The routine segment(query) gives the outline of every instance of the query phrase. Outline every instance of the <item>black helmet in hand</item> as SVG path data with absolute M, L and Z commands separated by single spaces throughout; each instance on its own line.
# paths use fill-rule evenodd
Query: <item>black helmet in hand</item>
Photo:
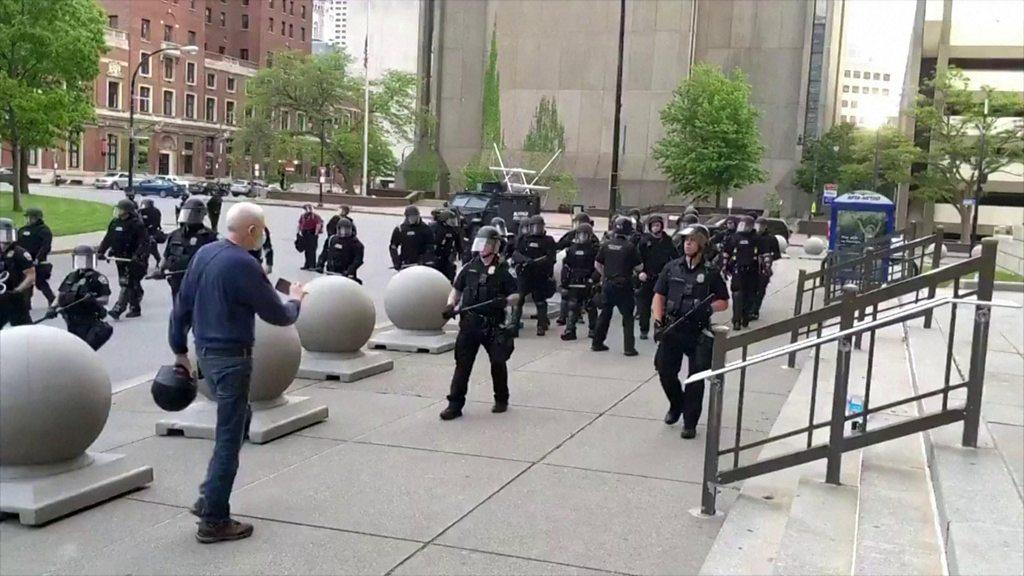
M 173 412 L 182 410 L 190 405 L 197 395 L 197 383 L 187 369 L 179 365 L 165 365 L 160 368 L 151 385 L 151 394 L 156 404 L 163 410 Z

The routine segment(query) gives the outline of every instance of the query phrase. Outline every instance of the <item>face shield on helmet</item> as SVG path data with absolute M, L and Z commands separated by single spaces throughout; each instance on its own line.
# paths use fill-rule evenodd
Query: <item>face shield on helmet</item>
M 529 234 L 534 235 L 545 235 L 545 223 L 542 217 L 536 216 L 529 220 Z
M 421 219 L 420 213 L 418 209 L 414 206 L 408 206 L 404 212 L 405 222 L 410 225 L 415 225 L 420 223 Z
M 755 231 L 760 234 L 766 230 L 767 226 L 767 220 L 763 218 L 758 218 L 755 222 L 754 227 Z
M 685 254 L 692 257 L 705 248 L 709 239 L 709 235 L 708 231 L 704 226 L 698 225 L 690 225 L 683 229 L 676 237 L 677 241 L 681 243 Z
M 748 218 L 741 218 L 736 225 L 736 232 L 741 233 L 747 232 L 752 230 L 753 226 L 752 219 Z
M 337 229 L 337 235 L 344 238 L 353 237 L 355 234 L 354 226 L 351 220 L 346 218 L 342 218 L 338 220 Z
M 202 223 L 207 211 L 205 205 L 200 199 L 189 199 L 183 205 L 178 216 L 178 223 L 184 225 L 198 225 Z
M 490 222 L 490 226 L 494 227 L 503 236 L 507 236 L 507 229 L 506 224 L 503 218 L 498 217 L 494 217 Z
M 614 221 L 614 231 L 616 235 L 624 238 L 630 236 L 633 232 L 633 223 L 628 217 L 620 216 Z
M 485 226 L 480 228 L 471 246 L 471 252 L 478 253 L 483 257 L 487 257 L 496 253 L 500 246 L 501 237 L 499 232 L 496 228 L 489 226 Z
M 588 223 L 582 223 L 576 230 L 573 242 L 577 244 L 586 244 L 591 242 L 593 237 L 593 227 Z
M 5 247 L 10 244 L 15 242 L 17 236 L 17 232 L 15 228 L 12 220 L 5 218 L 0 218 L 0 245 Z
M 74 270 L 90 270 L 95 268 L 96 260 L 96 256 L 94 250 L 89 246 L 82 245 L 75 248 L 72 253 L 72 266 Z

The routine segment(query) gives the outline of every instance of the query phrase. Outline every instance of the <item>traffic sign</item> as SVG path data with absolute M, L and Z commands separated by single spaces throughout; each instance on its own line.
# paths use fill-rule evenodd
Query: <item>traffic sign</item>
M 837 192 L 838 192 L 836 184 L 825 184 L 823 188 L 823 196 L 822 194 L 823 203 L 828 205 L 832 203 L 837 196 Z

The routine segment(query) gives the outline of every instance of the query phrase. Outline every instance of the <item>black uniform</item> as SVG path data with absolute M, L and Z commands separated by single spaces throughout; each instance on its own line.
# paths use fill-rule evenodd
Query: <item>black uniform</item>
M 146 272 L 146 264 L 148 260 L 149 236 L 142 221 L 137 215 L 132 214 L 126 219 L 114 218 L 109 225 L 106 233 L 97 251 L 101 255 L 109 252 L 114 257 L 131 261 L 116 261 L 120 288 L 119 297 L 111 311 L 116 317 L 129 306 L 134 314 L 141 311 L 141 303 L 144 293 L 141 281 Z
M 464 406 L 470 375 L 479 349 L 482 345 L 489 356 L 495 403 L 507 404 L 509 398 L 507 360 L 515 349 L 511 332 L 503 327 L 505 312 L 505 299 L 517 290 L 516 281 L 510 274 L 507 263 L 496 259 L 492 265 L 486 265 L 478 255 L 461 269 L 452 286 L 461 293 L 460 308 L 464 309 L 498 298 L 502 300 L 489 306 L 461 314 L 454 355 L 456 363 L 448 398 L 450 405 L 460 409 Z
M 624 343 L 624 352 L 632 354 L 635 350 L 634 321 L 635 300 L 632 285 L 633 270 L 641 263 L 640 255 L 635 245 L 627 237 L 613 236 L 602 244 L 595 260 L 603 265 L 602 303 L 592 347 L 596 349 L 603 347 L 609 328 L 613 311 L 617 308 L 622 316 Z
M 392 262 L 395 269 L 399 270 L 406 266 L 417 264 L 432 265 L 434 257 L 434 233 L 428 225 L 421 221 L 414 224 L 404 222 L 395 228 L 392 235 L 389 247 Z
M 556 253 L 568 248 L 573 245 L 577 230 L 573 229 L 562 235 L 556 243 Z M 568 302 L 564 297 L 560 304 L 560 308 L 557 323 L 560 325 L 565 325 L 568 312 Z M 600 245 L 600 241 L 596 235 L 591 235 L 591 242 L 594 246 L 596 255 L 596 250 Z M 566 283 L 566 269 L 563 262 L 562 274 L 559 280 L 560 284 L 564 286 Z M 592 324 L 591 329 L 594 329 Z
M 274 264 L 274 253 L 271 238 L 271 233 L 269 228 L 264 228 L 264 242 L 261 248 L 248 252 L 261 264 L 265 264 L 267 268 L 273 268 Z
M 31 324 L 32 320 L 29 314 L 31 297 L 31 287 L 27 292 L 17 293 L 13 291 L 25 280 L 26 272 L 34 267 L 32 256 L 23 248 L 16 243 L 11 243 L 0 255 L 0 280 L 3 286 L 3 292 L 0 296 L 0 329 L 8 324 L 15 326 Z
M 688 373 L 692 374 L 710 368 L 713 339 L 708 330 L 712 311 L 710 306 L 705 305 L 686 320 L 662 336 L 655 358 L 655 366 L 664 391 L 670 403 L 670 412 L 683 415 L 684 429 L 694 429 L 701 415 L 704 390 L 703 381 L 688 384 L 684 392 L 678 375 L 684 354 L 688 359 Z M 670 262 L 659 275 L 654 291 L 666 297 L 664 326 L 670 325 L 676 320 L 682 317 L 710 295 L 714 294 L 717 299 L 728 300 L 728 291 L 718 269 L 703 259 L 693 266 L 683 257 Z
M 561 283 L 563 299 L 566 309 L 566 336 L 562 339 L 574 339 L 576 332 L 576 324 L 582 310 L 586 311 L 590 336 L 595 333 L 597 322 L 597 308 L 593 297 L 599 276 L 594 268 L 598 250 L 598 246 L 591 242 L 572 244 L 567 250 L 563 262 Z
M 663 232 L 659 237 L 649 232 L 642 236 L 638 247 L 644 271 L 648 279 L 644 282 L 638 281 L 636 299 L 640 331 L 644 338 L 648 333 L 650 328 L 651 310 L 655 284 L 660 273 L 667 263 L 677 257 L 676 248 L 671 237 Z
M 18 230 L 18 244 L 32 257 L 36 270 L 35 286 L 44 296 L 49 303 L 53 302 L 55 296 L 48 282 L 52 273 L 52 263 L 46 262 L 52 246 L 52 232 L 41 219 L 32 224 L 27 224 Z
M 519 237 L 511 260 L 516 267 L 519 298 L 514 314 L 516 325 L 521 317 L 525 296 L 529 295 L 535 304 L 537 316 L 538 330 L 546 330 L 549 324 L 547 300 L 555 294 L 555 284 L 553 273 L 556 256 L 556 243 L 549 234 L 527 234 Z
M 219 219 L 222 208 L 222 199 L 220 193 L 213 193 L 206 202 L 207 213 L 210 223 L 210 228 L 215 232 L 217 231 Z
M 759 281 L 759 259 L 760 253 L 759 242 L 752 230 L 743 232 L 736 232 L 727 237 L 722 252 L 728 272 L 731 274 L 731 288 L 734 299 L 732 305 L 733 311 L 732 320 L 734 328 L 746 327 L 753 314 L 756 301 L 756 293 Z
M 83 269 L 70 272 L 60 285 L 57 305 L 61 308 L 70 307 L 61 312 L 69 332 L 79 337 L 96 351 L 112 336 L 113 328 L 103 320 L 106 316 L 106 310 L 96 299 L 110 296 L 111 292 L 107 278 L 98 271 L 91 269 Z
M 461 232 L 457 227 L 453 227 L 441 222 L 433 222 L 429 225 L 433 233 L 434 248 L 433 265 L 437 270 L 443 273 L 450 283 L 454 280 L 456 271 L 455 261 L 464 254 L 464 246 Z
M 201 224 L 182 224 L 168 237 L 164 252 L 164 264 L 162 269 L 170 287 L 172 295 L 172 299 L 176 297 L 188 266 L 191 260 L 201 247 L 217 240 L 217 233 Z
M 158 267 L 161 259 L 159 253 L 158 244 L 166 241 L 166 237 L 161 228 L 162 213 L 154 206 L 148 206 L 139 211 L 140 216 L 146 228 L 149 235 L 149 247 L 146 262 L 148 266 L 148 256 L 152 256 L 155 260 Z
M 774 261 L 781 258 L 781 252 L 778 240 L 775 235 L 770 233 L 767 230 L 761 233 L 754 233 L 758 240 L 759 260 L 759 279 L 753 306 L 753 319 L 758 319 L 762 303 L 764 298 L 773 273 L 772 267 Z
M 343 275 L 361 284 L 362 282 L 357 276 L 358 269 L 364 262 L 364 246 L 360 240 L 354 236 L 345 237 L 335 234 L 328 239 L 325 251 L 322 254 L 318 263 L 318 268 L 322 268 L 326 272 Z

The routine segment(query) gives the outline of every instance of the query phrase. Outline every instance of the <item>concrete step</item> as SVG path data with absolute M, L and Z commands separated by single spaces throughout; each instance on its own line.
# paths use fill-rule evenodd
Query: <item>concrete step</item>
M 835 486 L 809 478 L 802 478 L 799 482 L 772 572 L 777 575 L 809 574 L 822 575 L 845 575 L 850 573 L 853 562 L 857 527 L 857 515 L 859 487 L 850 485 Z

